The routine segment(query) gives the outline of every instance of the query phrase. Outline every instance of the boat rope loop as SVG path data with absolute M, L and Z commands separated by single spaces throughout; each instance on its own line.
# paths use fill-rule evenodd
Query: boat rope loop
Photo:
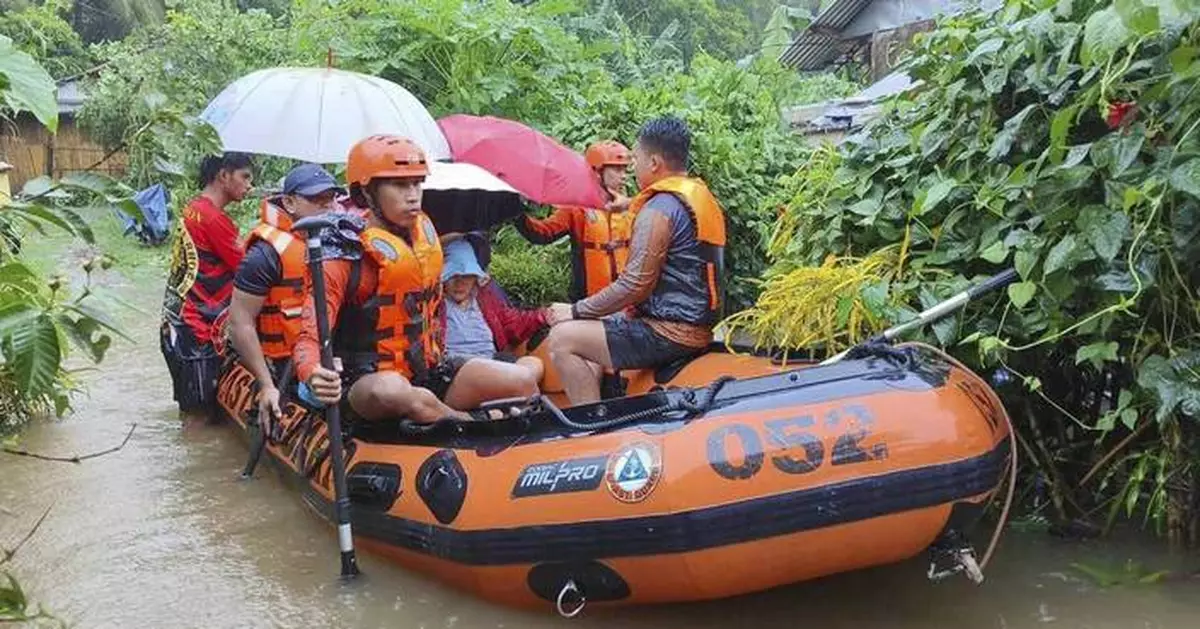
M 566 582 L 558 594 L 556 601 L 556 608 L 558 613 L 564 618 L 573 618 L 582 612 L 585 607 L 587 602 L 587 598 L 580 590 L 573 579 Z M 568 611 L 567 607 L 573 601 L 575 601 L 573 608 Z
M 684 411 L 689 418 L 706 413 L 712 406 L 718 393 L 725 384 L 733 380 L 733 377 L 726 375 L 715 380 L 704 389 L 705 394 L 698 403 L 695 389 L 687 389 L 667 403 L 639 411 L 596 422 L 577 422 L 570 419 L 548 398 L 542 397 L 539 402 L 562 424 L 572 429 L 589 431 L 609 429 L 623 424 L 635 422 L 661 415 L 665 413 Z
M 913 347 L 896 346 L 881 336 L 875 336 L 849 349 L 846 353 L 844 359 L 851 360 L 870 358 L 882 358 L 895 363 L 902 368 L 912 364 L 914 360 L 914 351 Z

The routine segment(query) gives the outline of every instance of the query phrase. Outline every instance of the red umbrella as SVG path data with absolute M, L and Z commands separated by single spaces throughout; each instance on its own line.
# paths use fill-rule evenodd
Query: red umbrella
M 450 145 L 453 160 L 477 165 L 505 181 L 528 199 L 547 205 L 570 205 L 594 208 L 603 207 L 607 200 L 599 181 L 583 156 L 536 130 L 514 121 L 488 116 L 484 117 L 456 114 L 437 121 Z

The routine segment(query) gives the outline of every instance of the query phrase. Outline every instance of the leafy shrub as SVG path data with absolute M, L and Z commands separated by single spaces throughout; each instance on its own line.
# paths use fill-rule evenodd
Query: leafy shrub
M 1003 299 L 935 327 L 934 335 L 942 344 L 975 344 L 977 364 L 1001 364 L 1018 374 L 1050 411 L 1073 420 L 1046 430 L 1058 436 L 1047 450 L 1105 434 L 1121 422 L 1132 430 L 1143 417 L 1161 422 L 1165 431 L 1180 418 L 1200 418 L 1200 388 L 1192 357 L 1200 346 L 1200 305 L 1193 290 L 1200 278 L 1200 114 L 1199 4 L 1193 0 L 1037 0 L 1008 3 L 995 14 L 972 13 L 944 20 L 935 31 L 920 36 L 906 69 L 924 85 L 892 102 L 886 114 L 836 151 L 825 151 L 790 179 L 775 244 L 781 265 L 818 264 L 828 255 L 861 255 L 900 242 L 903 274 L 888 286 L 894 300 L 922 308 L 963 288 L 972 279 L 1013 265 L 1021 276 Z M 912 314 L 881 305 L 877 312 L 893 321 Z M 1033 417 L 1029 398 L 1017 407 Z M 1138 503 L 1136 482 L 1128 508 Z
M 537 307 L 555 302 L 566 302 L 570 278 L 569 244 L 566 239 L 547 245 L 532 245 L 512 227 L 507 225 L 498 229 L 493 239 L 493 256 L 487 272 L 506 292 L 513 301 L 527 307 Z

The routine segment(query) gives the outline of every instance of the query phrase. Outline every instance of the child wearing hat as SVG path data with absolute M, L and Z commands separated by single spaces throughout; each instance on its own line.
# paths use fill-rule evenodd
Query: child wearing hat
M 466 238 L 452 240 L 444 245 L 444 263 L 442 277 L 446 305 L 443 310 L 446 350 L 448 355 L 490 358 L 514 363 L 530 370 L 539 382 L 544 372 L 542 361 L 534 356 L 515 357 L 509 349 L 529 339 L 535 332 L 549 324 L 547 309 L 525 310 L 511 306 L 497 290 L 479 264 L 475 251 Z

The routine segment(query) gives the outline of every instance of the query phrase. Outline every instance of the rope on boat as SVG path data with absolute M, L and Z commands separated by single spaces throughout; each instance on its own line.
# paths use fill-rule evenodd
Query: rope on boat
M 695 402 L 696 397 L 695 389 L 687 389 L 669 403 L 597 422 L 576 422 L 568 418 L 548 397 L 541 397 L 540 402 L 559 423 L 576 430 L 604 430 L 628 423 L 639 421 L 670 412 L 685 411 L 690 418 L 705 413 L 712 407 L 718 393 L 725 384 L 736 378 L 726 375 L 715 380 L 704 389 L 705 394 L 701 401 Z
M 1004 405 L 1000 404 L 1000 409 L 1009 430 L 1010 449 L 1011 455 L 1009 469 L 1008 486 L 1004 503 L 1001 514 L 988 546 L 979 563 L 980 573 L 986 568 L 996 549 L 1009 515 L 1015 492 L 1017 477 L 1019 451 L 1015 429 Z M 969 369 L 959 361 L 945 352 L 928 344 L 919 342 L 907 342 L 899 345 L 895 349 L 908 348 L 921 348 L 934 351 L 953 365 L 971 374 Z M 993 502 L 997 494 L 993 494 L 992 498 Z

